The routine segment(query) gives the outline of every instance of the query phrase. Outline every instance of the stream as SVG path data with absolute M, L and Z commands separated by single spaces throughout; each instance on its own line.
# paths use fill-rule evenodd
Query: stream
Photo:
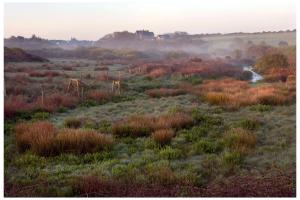
M 251 66 L 244 66 L 243 69 L 245 71 L 250 71 L 252 73 L 252 77 L 251 81 L 252 83 L 256 83 L 258 81 L 263 79 L 263 77 L 259 74 L 253 71 L 253 67 Z

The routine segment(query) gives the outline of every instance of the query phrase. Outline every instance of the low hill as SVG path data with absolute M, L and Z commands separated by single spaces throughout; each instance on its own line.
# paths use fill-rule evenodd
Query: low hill
M 12 48 L 4 47 L 4 61 L 7 62 L 48 62 L 48 60 L 39 56 L 34 55 L 30 54 L 19 48 Z

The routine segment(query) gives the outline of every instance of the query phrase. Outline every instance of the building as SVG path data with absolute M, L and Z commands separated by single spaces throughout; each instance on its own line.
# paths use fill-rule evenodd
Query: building
M 154 33 L 147 30 L 137 30 L 135 33 L 136 36 L 140 39 L 154 39 Z

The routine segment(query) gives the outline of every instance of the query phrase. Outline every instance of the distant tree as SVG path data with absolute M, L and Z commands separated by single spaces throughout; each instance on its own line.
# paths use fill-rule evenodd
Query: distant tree
M 284 54 L 280 53 L 271 53 L 273 54 L 268 54 L 264 56 L 257 61 L 255 66 L 256 70 L 261 71 L 259 72 L 264 72 L 269 69 L 272 68 L 285 68 L 289 65 L 287 57 Z

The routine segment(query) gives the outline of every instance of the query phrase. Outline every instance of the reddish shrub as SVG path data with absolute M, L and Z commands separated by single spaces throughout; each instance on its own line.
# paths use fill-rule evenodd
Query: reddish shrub
M 108 100 L 112 98 L 113 94 L 110 93 L 106 91 L 100 90 L 92 90 L 87 93 L 87 98 L 91 100 L 97 101 L 98 102 L 102 102 Z
M 42 105 L 41 97 L 37 99 L 37 103 L 40 107 L 42 109 L 49 112 L 54 112 L 58 110 L 59 108 L 64 107 L 71 108 L 75 107 L 78 102 L 78 99 L 72 96 L 59 94 L 60 93 L 54 93 L 49 96 L 45 96 L 44 99 L 44 105 Z
M 51 123 L 43 121 L 40 121 L 36 122 L 30 122 L 17 124 L 15 129 L 16 135 L 16 143 L 17 147 L 20 152 L 23 152 L 27 150 L 31 150 L 35 153 L 39 155 L 46 155 L 50 153 L 51 151 L 51 147 L 55 134 L 56 131 L 54 127 Z
M 161 88 L 159 89 L 151 89 L 146 91 L 146 95 L 147 94 L 152 97 L 156 97 L 171 96 L 175 96 L 180 95 L 185 93 L 185 91 L 180 89 L 171 89 L 165 88 Z
M 97 132 L 93 130 L 73 129 L 63 129 L 58 133 L 53 142 L 54 150 L 56 154 L 65 153 L 65 152 L 72 153 L 79 153 L 77 154 L 86 153 L 91 153 L 103 150 L 110 148 L 113 144 L 113 140 L 110 136 L 98 133 Z
M 4 104 L 4 113 L 5 117 L 12 117 L 18 112 L 26 111 L 30 111 L 32 109 L 32 105 L 28 103 L 24 96 L 19 95 L 17 96 L 11 96 L 5 97 Z
M 167 144 L 171 142 L 171 140 L 174 136 L 175 135 L 173 130 L 171 129 L 160 129 L 152 133 L 152 137 L 154 141 L 158 144 L 162 146 Z

